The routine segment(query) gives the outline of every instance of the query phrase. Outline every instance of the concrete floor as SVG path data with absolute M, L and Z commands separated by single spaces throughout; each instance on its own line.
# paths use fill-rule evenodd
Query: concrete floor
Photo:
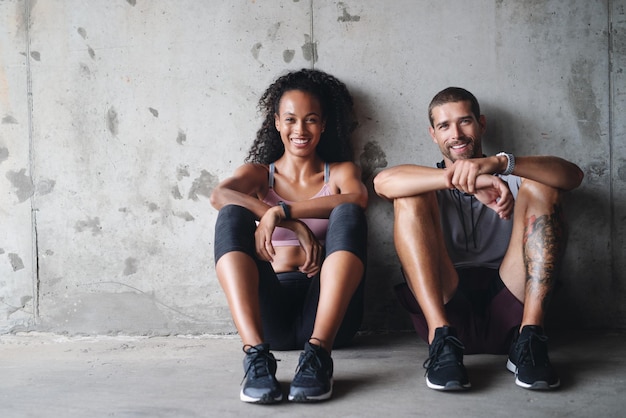
M 376 416 L 483 417 L 487 416 L 542 417 L 626 417 L 626 332 L 588 332 L 583 334 L 562 334 L 551 338 L 551 356 L 561 375 L 562 389 L 549 393 L 528 391 L 515 386 L 513 376 L 505 368 L 505 356 L 482 355 L 466 356 L 465 360 L 474 388 L 468 393 L 440 393 L 426 388 L 422 366 L 428 347 L 412 333 L 357 336 L 354 347 L 335 351 L 335 389 L 333 398 L 326 403 L 304 405 L 285 402 L 274 406 L 249 405 L 239 401 L 238 395 L 242 374 L 242 354 L 238 337 L 72 337 L 44 334 L 5 335 L 0 337 L 0 417 L 219 417 L 242 416 L 355 417 Z M 275 352 L 280 361 L 277 377 L 286 391 L 295 369 L 299 352 Z

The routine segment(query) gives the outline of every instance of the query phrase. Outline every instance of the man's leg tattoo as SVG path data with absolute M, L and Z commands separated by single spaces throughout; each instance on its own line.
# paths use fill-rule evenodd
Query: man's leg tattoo
M 545 311 L 555 284 L 564 247 L 564 222 L 562 208 L 559 204 L 555 204 L 552 213 L 537 217 L 533 215 L 528 218 L 525 223 L 523 249 L 523 254 L 526 273 L 526 280 L 531 292 L 538 295 Z

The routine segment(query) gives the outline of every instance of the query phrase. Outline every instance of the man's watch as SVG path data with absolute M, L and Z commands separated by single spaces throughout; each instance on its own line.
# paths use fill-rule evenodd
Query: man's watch
M 515 158 L 513 154 L 508 153 L 504 152 L 499 152 L 501 153 L 496 154 L 496 156 L 505 156 L 507 159 L 507 166 L 505 170 L 500 174 L 502 175 L 509 175 L 513 173 L 515 166 Z

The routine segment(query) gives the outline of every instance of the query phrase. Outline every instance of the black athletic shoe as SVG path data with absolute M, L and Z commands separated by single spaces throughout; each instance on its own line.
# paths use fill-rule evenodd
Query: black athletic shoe
M 524 326 L 516 341 L 512 344 L 507 363 L 507 369 L 516 374 L 516 384 L 521 387 L 533 390 L 549 390 L 559 387 L 560 381 L 548 357 L 547 336 L 544 335 L 543 330 L 540 326 Z
M 268 404 L 275 403 L 281 401 L 283 396 L 280 386 L 275 377 L 277 366 L 277 361 L 273 355 L 269 350 L 269 344 L 265 343 L 255 346 L 244 346 L 245 356 L 243 362 L 245 372 L 243 385 L 240 394 L 241 401 L 253 403 Z
M 320 346 L 306 342 L 304 352 L 300 354 L 299 361 L 295 376 L 291 384 L 288 400 L 295 402 L 315 402 L 329 399 L 332 395 L 333 383 L 333 361 L 328 352 Z
M 432 389 L 446 391 L 455 391 L 467 389 L 471 387 L 463 361 L 463 353 L 464 347 L 460 340 L 456 337 L 456 332 L 454 328 L 445 326 L 436 329 L 434 338 L 429 348 L 429 357 L 424 363 L 423 367 L 426 368 L 426 382 L 428 387 Z

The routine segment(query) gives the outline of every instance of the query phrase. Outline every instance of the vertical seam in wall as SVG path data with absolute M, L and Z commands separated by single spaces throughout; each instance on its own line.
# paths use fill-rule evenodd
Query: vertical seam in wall
M 40 286 L 39 269 L 39 260 L 37 220 L 37 210 L 35 198 L 36 190 L 34 189 L 35 179 L 35 152 L 33 128 L 33 103 L 32 82 L 31 59 L 30 42 L 31 20 L 31 0 L 25 0 L 26 14 L 26 64 L 27 86 L 28 125 L 29 147 L 29 174 L 33 187 L 33 192 L 30 198 L 31 209 L 32 251 L 33 293 L 33 318 L 36 323 L 39 317 L 39 290 Z
M 314 11 L 313 4 L 314 0 L 310 0 L 310 31 L 311 53 L 312 51 L 311 58 L 311 69 L 315 69 L 315 61 L 317 50 L 315 43 L 314 30 Z
M 608 6 L 607 21 L 608 27 L 608 90 L 609 98 L 608 121 L 608 133 L 609 139 L 608 143 L 609 159 L 608 163 L 609 165 L 609 202 L 610 242 L 609 241 L 611 258 L 610 265 L 610 274 L 612 279 L 612 283 L 618 283 L 619 279 L 615 273 L 615 260 L 618 255 L 616 249 L 615 241 L 617 237 L 616 233 L 614 199 L 614 182 L 613 173 L 614 161 L 613 148 L 614 133 L 613 128 L 614 114 L 614 94 L 613 90 L 614 86 L 614 48 L 613 41 L 614 41 L 612 24 L 613 22 L 613 0 L 608 0 L 607 4 Z

